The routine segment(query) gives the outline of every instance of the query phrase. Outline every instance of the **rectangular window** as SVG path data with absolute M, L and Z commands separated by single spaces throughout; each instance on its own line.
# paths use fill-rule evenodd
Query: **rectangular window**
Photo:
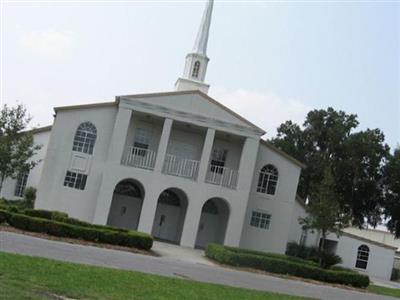
M 77 189 L 82 190 L 84 190 L 86 185 L 87 177 L 87 175 L 79 173 L 68 171 L 67 170 L 64 182 L 64 186 L 66 186 Z
M 151 129 L 147 128 L 136 128 L 136 130 L 134 140 L 134 144 L 133 146 L 140 149 L 135 152 L 136 155 L 144 156 L 146 155 L 146 151 L 149 147 L 150 142 L 151 138 Z M 139 150 L 141 149 L 143 149 L 144 150 Z
M 228 151 L 224 149 L 214 149 L 211 156 L 211 170 L 212 172 L 222 174 L 223 172 L 226 160 L 227 154 Z
M 23 172 L 22 172 L 18 175 L 14 193 L 14 195 L 18 197 L 22 197 L 24 196 L 24 192 L 27 182 L 28 177 L 29 175 L 29 171 L 25 171 Z
M 260 228 L 265 229 L 269 229 L 271 217 L 271 215 L 269 214 L 256 211 L 253 211 L 252 214 L 250 224 L 251 226 Z

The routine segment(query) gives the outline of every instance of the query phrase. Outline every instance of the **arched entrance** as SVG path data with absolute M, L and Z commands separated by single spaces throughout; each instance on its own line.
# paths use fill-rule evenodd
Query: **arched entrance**
M 226 201 L 220 198 L 212 198 L 205 202 L 203 206 L 199 224 L 197 236 L 195 245 L 199 248 L 204 248 L 210 243 L 216 243 L 223 244 L 225 239 L 225 234 L 228 222 L 229 216 L 229 206 Z
M 130 229 L 137 230 L 144 197 L 144 189 L 142 185 L 137 181 L 132 179 L 124 179 L 117 184 L 114 190 L 112 201 L 107 222 L 107 225 L 124 228 Z
M 180 190 L 173 187 L 162 192 L 159 197 L 155 216 L 153 226 L 152 233 L 153 237 L 157 239 L 179 244 L 181 237 L 188 203 L 186 194 Z

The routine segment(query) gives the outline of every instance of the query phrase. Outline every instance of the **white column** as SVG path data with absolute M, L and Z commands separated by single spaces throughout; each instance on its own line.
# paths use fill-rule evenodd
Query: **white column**
M 201 199 L 197 199 L 196 197 L 192 197 L 189 201 L 183 228 L 180 244 L 182 246 L 193 248 L 195 247 L 195 244 L 201 215 L 202 207 L 202 203 Z
M 161 172 L 164 162 L 168 144 L 171 130 L 173 121 L 174 120 L 166 118 L 164 122 L 162 133 L 159 144 L 157 154 L 154 171 L 159 172 Z
M 100 187 L 98 192 L 97 201 L 95 212 L 93 219 L 93 223 L 102 225 L 106 224 L 112 201 L 113 194 L 115 186 L 113 180 L 109 177 L 109 173 L 103 172 Z
M 158 202 L 158 198 L 161 192 L 156 188 L 152 188 L 147 190 L 143 201 L 138 227 L 138 231 L 143 232 L 150 234 L 152 233 L 152 229 L 156 211 Z
M 236 201 L 232 201 L 232 205 L 225 238 L 225 244 L 230 246 L 239 247 L 241 236 L 245 219 L 249 194 L 252 184 L 254 169 L 258 153 L 259 141 L 258 139 L 247 137 L 243 146 L 239 169 L 239 176 L 237 190 Z
M 122 156 L 124 152 L 124 148 L 128 131 L 129 126 L 132 114 L 132 110 L 125 108 L 119 107 L 117 115 L 115 122 L 110 144 L 108 154 L 108 160 L 120 164 Z
M 212 149 L 215 135 L 215 129 L 209 128 L 208 128 L 207 132 L 202 151 L 201 159 L 199 167 L 198 178 L 199 182 L 204 182 L 208 168 L 209 163 Z
M 259 144 L 259 140 L 257 139 L 248 137 L 245 141 L 242 150 L 239 169 L 238 188 L 236 189 L 241 190 L 248 191 L 250 190 L 254 172 L 254 169 L 257 157 Z

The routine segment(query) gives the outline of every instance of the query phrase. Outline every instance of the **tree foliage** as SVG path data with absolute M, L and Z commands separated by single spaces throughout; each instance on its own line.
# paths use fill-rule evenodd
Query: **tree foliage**
M 327 167 L 324 172 L 323 179 L 319 186 L 315 191 L 313 195 L 313 200 L 306 208 L 308 216 L 304 218 L 300 218 L 299 222 L 305 230 L 317 231 L 321 236 L 320 250 L 324 250 L 324 246 L 326 238 L 329 233 L 334 233 L 339 236 L 342 229 L 348 226 L 350 221 L 349 214 L 344 213 L 340 208 L 339 200 L 340 196 L 336 191 L 333 175 L 329 167 Z
M 302 127 L 289 121 L 278 126 L 277 135 L 271 142 L 276 146 L 306 164 L 306 168 L 302 172 L 299 184 L 298 193 L 304 199 L 308 198 L 312 204 L 324 176 L 324 171 L 327 167 L 331 168 L 338 203 L 341 212 L 352 217 L 353 224 L 361 226 L 367 221 L 374 226 L 379 222 L 384 201 L 383 184 L 383 167 L 389 154 L 389 148 L 384 142 L 384 134 L 378 129 L 370 129 L 354 132 L 359 124 L 356 115 L 346 113 L 342 111 L 337 111 L 332 108 L 325 110 L 313 110 L 309 112 Z
M 0 192 L 5 178 L 9 177 L 16 178 L 20 172 L 28 171 L 36 165 L 37 161 L 31 160 L 32 156 L 40 149 L 40 145 L 34 145 L 33 136 L 31 132 L 26 130 L 31 119 L 27 112 L 26 108 L 22 105 L 18 105 L 15 107 L 9 107 L 5 104 L 0 111 Z
M 400 237 L 400 147 L 394 151 L 394 154 L 389 157 L 387 165 L 386 164 L 384 172 L 385 174 L 385 199 L 386 197 L 385 206 L 385 215 L 389 220 L 387 225 L 389 230 L 396 233 L 396 237 Z

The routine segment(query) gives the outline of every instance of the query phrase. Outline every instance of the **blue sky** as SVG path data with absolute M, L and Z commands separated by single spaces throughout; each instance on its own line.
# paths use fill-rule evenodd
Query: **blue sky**
M 387 142 L 393 147 L 400 143 L 400 2 L 356 2 L 352 1 L 330 2 L 251 2 L 220 1 L 215 0 L 208 51 L 210 59 L 206 82 L 211 84 L 210 95 L 265 129 L 272 138 L 278 125 L 288 119 L 301 123 L 309 109 L 333 107 L 359 116 L 360 128 L 381 128 L 386 135 Z M 33 117 L 33 124 L 47 125 L 52 122 L 52 107 L 101 101 L 112 101 L 116 95 L 173 90 L 174 83 L 183 70 L 185 55 L 191 50 L 203 10 L 204 2 L 190 1 L 139 1 L 112 3 L 53 3 L 26 3 L 3 2 L 2 29 L 2 102 L 13 104 L 17 101 L 26 104 Z

